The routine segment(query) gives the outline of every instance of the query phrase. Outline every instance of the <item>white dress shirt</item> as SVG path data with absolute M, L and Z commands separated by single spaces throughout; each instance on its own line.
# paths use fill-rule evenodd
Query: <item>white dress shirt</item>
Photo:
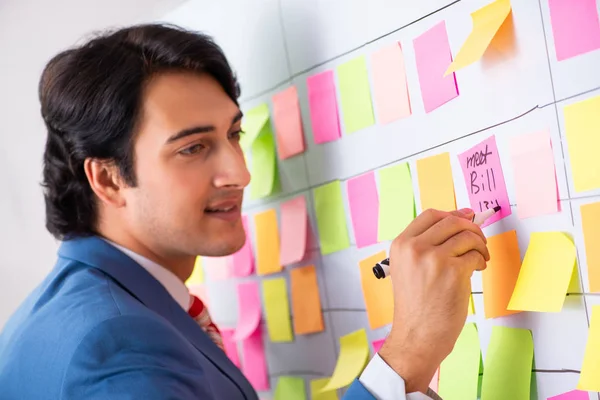
M 430 391 L 428 393 L 431 397 L 419 392 L 406 394 L 404 380 L 376 353 L 362 373 L 359 380 L 364 387 L 378 400 L 431 400 L 435 394 Z M 135 261 L 146 270 L 160 283 L 164 286 L 167 291 L 180 306 L 187 312 L 190 305 L 190 295 L 188 289 L 182 281 L 174 274 L 169 270 L 161 266 L 153 261 L 107 239 L 103 239 L 120 250 Z

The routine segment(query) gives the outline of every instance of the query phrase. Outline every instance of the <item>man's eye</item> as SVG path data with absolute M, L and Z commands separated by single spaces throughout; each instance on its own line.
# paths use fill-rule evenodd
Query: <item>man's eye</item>
M 191 155 L 199 153 L 204 147 L 203 145 L 199 144 L 195 144 L 193 145 L 188 147 L 180 151 L 180 154 L 185 155 Z
M 240 130 L 233 132 L 229 134 L 230 139 L 239 140 L 241 136 L 245 133 L 243 130 Z

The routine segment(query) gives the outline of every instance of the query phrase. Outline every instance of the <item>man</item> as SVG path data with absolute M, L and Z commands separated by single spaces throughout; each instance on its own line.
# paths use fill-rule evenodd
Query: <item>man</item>
M 206 36 L 166 26 L 142 25 L 108 33 L 74 49 L 58 54 L 44 69 L 39 88 L 42 115 L 48 130 L 43 172 L 48 230 L 62 242 L 55 267 L 9 320 L 0 338 L 0 384 L 3 399 L 204 399 L 217 400 L 258 399 L 251 385 L 222 352 L 219 333 L 201 302 L 189 295 L 183 282 L 191 275 L 196 255 L 225 256 L 239 250 L 246 239 L 241 221 L 242 194 L 250 179 L 239 143 L 242 115 L 237 103 L 240 90 L 222 51 Z M 345 399 L 422 399 L 440 362 L 449 354 L 465 322 L 472 271 L 484 269 L 489 256 L 481 229 L 469 221 L 473 211 L 442 212 L 428 210 L 415 219 L 394 241 L 390 249 L 392 278 L 395 296 L 395 313 L 392 331 L 381 349 L 346 393 Z

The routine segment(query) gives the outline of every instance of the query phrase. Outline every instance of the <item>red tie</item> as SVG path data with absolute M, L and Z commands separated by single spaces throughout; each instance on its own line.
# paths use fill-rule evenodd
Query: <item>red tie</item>
M 208 311 L 204 304 L 198 297 L 194 295 L 190 295 L 191 299 L 191 305 L 188 311 L 189 315 L 193 318 L 208 335 L 215 344 L 220 348 L 224 350 L 221 334 L 217 327 L 212 321 Z

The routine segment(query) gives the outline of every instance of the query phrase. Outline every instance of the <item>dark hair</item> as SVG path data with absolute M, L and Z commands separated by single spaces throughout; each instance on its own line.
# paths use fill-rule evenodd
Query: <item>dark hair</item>
M 41 111 L 48 133 L 44 155 L 43 182 L 46 210 L 46 228 L 59 240 L 74 236 L 87 236 L 95 233 L 97 216 L 96 199 L 84 172 L 84 161 L 88 158 L 102 159 L 115 163 L 126 183 L 135 187 L 136 178 L 133 166 L 133 137 L 145 84 L 154 74 L 174 70 L 208 73 L 217 80 L 231 99 L 237 103 L 240 92 L 236 78 L 221 49 L 209 36 L 170 25 L 158 24 L 146 24 L 103 33 L 79 47 L 62 52 L 49 61 L 43 73 L 39 85 Z

